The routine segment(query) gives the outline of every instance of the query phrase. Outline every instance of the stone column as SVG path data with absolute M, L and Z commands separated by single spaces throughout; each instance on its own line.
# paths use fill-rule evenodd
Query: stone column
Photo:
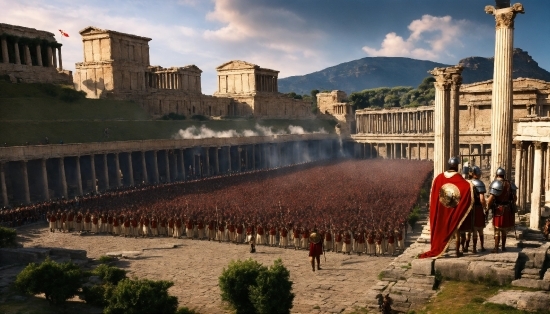
M 37 44 L 36 49 L 37 61 L 37 65 L 39 66 L 43 66 L 42 57 L 41 48 L 40 44 Z
M 92 186 L 92 190 L 95 194 L 96 193 L 98 192 L 96 182 L 97 178 L 96 178 L 95 159 L 95 155 L 91 154 L 90 157 L 91 163 L 90 161 L 91 170 Z
M 32 61 L 29 47 L 26 43 L 24 46 L 23 44 L 24 49 L 25 59 L 25 64 L 31 66 L 32 66 Z
M 133 173 L 133 168 L 131 152 L 128 152 L 127 157 L 128 155 L 128 161 L 127 159 L 129 173 L 128 176 L 129 174 L 128 182 L 130 186 L 134 186 L 135 185 Z
M 184 158 L 184 149 L 180 149 L 178 152 L 180 159 L 180 167 L 182 171 L 181 172 L 184 182 L 186 179 L 186 172 Z
M 52 67 L 53 65 L 53 56 L 52 49 L 49 45 L 47 48 L 46 46 L 47 56 L 48 60 L 47 60 L 46 64 L 48 67 Z
M 19 50 L 19 46 L 18 42 L 15 42 L 14 45 L 15 62 L 15 64 L 21 64 L 21 62 Z
M 249 170 L 249 166 L 248 149 L 246 145 L 244 149 L 245 155 L 245 171 L 248 171 Z
M 206 172 L 206 176 L 210 176 L 211 175 L 210 170 L 210 155 L 209 153 L 210 147 L 206 147 L 205 150 Z
M 23 186 L 24 190 L 25 204 L 30 204 L 30 194 L 28 178 L 27 161 L 25 160 L 23 161 L 21 161 L 22 172 L 22 176 Z
M 9 56 L 7 43 L 7 39 L 5 38 L 0 38 L 0 40 L 1 50 L 3 63 L 9 63 Z
M 518 202 L 517 206 L 518 206 L 520 210 L 524 210 L 524 204 L 522 204 L 520 195 L 519 194 L 523 189 L 521 179 L 524 175 L 524 171 L 522 167 L 523 161 L 523 142 L 519 141 L 514 142 L 516 153 L 515 176 L 515 183 L 517 188 L 518 186 Z
M 80 156 L 77 156 L 76 159 L 76 169 L 77 185 L 78 195 L 82 195 L 84 194 L 83 191 L 82 180 L 81 171 L 80 160 Z
M 252 166 L 253 170 L 256 170 L 256 166 L 255 149 L 255 144 L 252 144 Z
M 4 163 L 2 162 L 0 162 L 0 188 L 2 192 L 3 206 L 5 207 L 9 206 L 8 194 L 7 193 L 7 188 L 5 180 Z
M 158 184 L 159 182 L 159 173 L 157 155 L 157 150 L 153 151 L 153 169 L 154 179 L 154 183 Z
M 449 148 L 450 142 L 450 103 L 450 91 L 451 79 L 450 75 L 446 72 L 447 68 L 436 68 L 428 73 L 432 74 L 435 78 L 437 82 L 434 82 L 435 90 L 434 123 L 435 121 L 434 132 L 434 176 L 445 171 L 447 167 L 447 163 L 450 157 L 450 152 Z
M 508 179 L 510 177 L 512 165 L 512 143 L 513 121 L 513 110 L 512 106 L 513 96 L 512 71 L 513 49 L 513 38 L 514 20 L 517 13 L 524 13 L 524 8 L 519 2 L 510 7 L 501 7 L 485 6 L 485 12 L 494 15 L 496 20 L 496 31 L 493 84 L 492 92 L 491 117 L 491 175 L 493 175 L 498 167 L 503 167 L 507 172 Z
M 68 197 L 68 190 L 64 165 L 64 158 L 62 157 L 60 158 L 59 159 L 59 176 L 61 184 L 62 192 L 62 193 L 66 200 Z
M 219 155 L 220 147 L 216 147 L 215 150 L 215 168 L 216 166 L 215 174 L 218 175 L 220 174 Z
M 539 230 L 540 219 L 541 213 L 540 209 L 541 207 L 541 199 L 542 179 L 541 181 L 542 173 L 542 151 L 543 147 L 541 142 L 534 142 L 534 156 L 533 179 L 533 188 L 531 196 L 530 229 Z
M 117 187 L 121 187 L 122 186 L 121 173 L 120 167 L 119 154 L 117 153 L 114 154 L 115 159 L 115 163 L 116 181 Z
M 45 201 L 49 200 L 50 199 L 49 192 L 48 180 L 46 163 L 46 159 L 42 159 L 41 162 L 42 181 L 43 195 Z
M 107 154 L 103 154 L 103 165 L 104 165 L 103 169 L 103 173 L 105 182 L 106 190 L 107 190 L 110 188 L 108 170 L 108 165 Z
M 237 149 L 238 154 L 238 158 L 237 158 L 238 160 L 237 171 L 240 172 L 242 171 L 241 167 L 242 163 L 242 147 L 239 146 Z
M 146 160 L 145 155 L 146 155 L 145 151 L 142 151 L 141 154 L 142 172 L 142 181 L 146 182 L 144 183 L 149 183 L 147 169 Z
M 169 152 L 167 149 L 165 152 L 165 162 L 166 182 L 171 182 L 170 167 L 170 163 Z
M 58 65 L 57 67 L 57 59 L 56 48 L 53 47 L 49 49 L 53 50 L 52 51 L 52 63 L 53 67 L 57 69 Z
M 61 46 L 60 46 L 56 49 L 58 49 L 58 66 L 59 70 L 63 70 L 62 59 Z

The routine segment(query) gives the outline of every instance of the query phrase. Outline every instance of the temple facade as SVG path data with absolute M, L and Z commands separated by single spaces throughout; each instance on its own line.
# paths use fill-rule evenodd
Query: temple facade
M 34 83 L 38 82 L 49 83 L 57 83 L 72 84 L 72 72 L 63 70 L 61 49 L 62 44 L 57 42 L 53 33 L 20 26 L 6 24 L 0 23 L 0 75 L 7 75 L 12 82 Z

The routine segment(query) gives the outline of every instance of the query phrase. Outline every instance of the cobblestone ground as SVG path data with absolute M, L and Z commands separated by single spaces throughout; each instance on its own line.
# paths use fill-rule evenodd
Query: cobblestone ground
M 367 289 L 378 281 L 378 274 L 392 261 L 393 257 L 376 257 L 338 254 L 331 252 L 326 253 L 326 262 L 321 258 L 321 271 L 312 272 L 307 251 L 258 246 L 255 254 L 249 253 L 249 246 L 196 240 L 165 238 L 128 238 L 103 235 L 89 235 L 81 236 L 76 233 L 51 233 L 43 226 L 30 227 L 17 230 L 25 247 L 57 247 L 86 250 L 90 258 L 97 258 L 110 252 L 133 251 L 141 251 L 135 258 L 119 259 L 116 266 L 129 270 L 129 276 L 159 280 L 169 280 L 174 282 L 174 286 L 170 289 L 170 293 L 178 297 L 181 306 L 197 309 L 201 313 L 218 313 L 229 312 L 221 300 L 218 285 L 218 277 L 231 260 L 252 258 L 267 266 L 272 265 L 274 260 L 281 258 L 284 264 L 290 271 L 291 279 L 294 283 L 293 290 L 295 294 L 293 313 L 330 313 L 351 312 L 357 307 L 366 306 Z

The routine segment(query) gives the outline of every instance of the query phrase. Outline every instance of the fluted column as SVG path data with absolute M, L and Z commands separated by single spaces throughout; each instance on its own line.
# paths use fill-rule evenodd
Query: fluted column
M 515 177 L 515 182 L 516 186 L 520 191 L 520 193 L 523 189 L 521 179 L 524 175 L 524 171 L 522 167 L 523 161 L 523 142 L 519 141 L 516 141 L 515 143 L 514 141 L 516 152 Z M 521 201 L 521 198 L 518 194 L 518 202 L 517 206 L 518 206 L 520 210 L 524 210 L 524 203 L 523 205 Z
M 48 179 L 46 163 L 46 159 L 42 159 L 41 162 L 42 181 L 43 197 L 46 201 L 50 199 L 49 190 Z
M 9 56 L 7 43 L 7 39 L 2 37 L 0 40 L 1 50 L 3 63 L 9 63 Z
M 76 159 L 76 169 L 77 185 L 78 195 L 82 195 L 84 194 L 83 191 L 82 181 L 81 170 L 80 160 L 80 156 L 77 156 Z
M 15 64 L 21 64 L 21 62 L 19 50 L 19 43 L 17 42 L 14 43 Z
M 66 200 L 68 197 L 68 189 L 67 184 L 65 171 L 64 164 L 64 159 L 62 156 L 60 159 L 59 157 L 59 162 L 58 166 L 59 170 L 59 177 L 61 185 L 62 193 Z
M 534 156 L 533 177 L 533 181 L 532 185 L 533 189 L 531 195 L 531 202 L 530 225 L 530 229 L 538 230 L 539 228 L 541 212 L 540 210 L 541 206 L 542 174 L 542 154 L 543 144 L 540 142 L 534 142 Z
M 122 186 L 121 173 L 120 167 L 119 154 L 117 153 L 114 154 L 115 163 L 116 181 L 117 187 L 121 187 Z
M 460 66 L 450 67 L 446 70 L 451 73 L 450 100 L 450 124 L 449 133 L 450 141 L 449 146 L 450 152 L 450 156 L 457 156 L 460 154 L 459 145 L 459 129 L 460 131 L 459 122 L 459 93 L 460 87 L 462 83 L 462 78 L 461 74 L 463 70 L 463 67 L 459 65 Z
M 449 132 L 450 126 L 449 119 L 450 121 L 450 84 L 451 86 L 450 75 L 446 72 L 446 68 L 436 68 L 428 73 L 432 74 L 435 78 L 437 82 L 434 82 L 435 90 L 434 123 L 435 121 L 434 134 L 434 175 L 444 172 L 446 169 L 447 162 L 450 157 L 450 152 L 449 148 L 450 142 L 450 136 Z
M 22 177 L 24 192 L 24 200 L 25 204 L 29 204 L 30 202 L 30 193 L 28 177 L 27 162 L 26 160 L 22 161 L 21 160 L 22 173 Z
M 144 183 L 149 183 L 147 170 L 146 159 L 146 155 L 145 151 L 142 151 L 141 154 L 142 173 L 142 181 L 144 181 Z
M 95 165 L 95 155 L 91 153 L 90 158 L 91 177 L 92 179 L 92 190 L 95 194 L 96 193 L 98 192 L 98 188 L 96 182 L 97 181 Z
M 36 47 L 37 64 L 39 66 L 43 66 L 42 57 L 41 47 L 40 44 L 37 44 Z
M 128 174 L 128 183 L 130 186 L 134 186 L 135 185 L 133 173 L 133 168 L 131 152 L 128 152 L 127 156 L 128 160 L 127 161 L 129 173 Z
M 512 7 L 496 8 L 489 6 L 485 6 L 486 13 L 494 15 L 496 20 L 496 31 L 493 84 L 492 92 L 491 127 L 491 174 L 494 174 L 498 167 L 503 167 L 507 172 L 509 178 L 511 174 L 512 160 L 513 104 L 512 64 L 513 56 L 513 38 L 514 20 L 517 13 L 524 13 L 523 5 L 516 3 Z
M 5 180 L 4 163 L 2 162 L 0 162 L 0 187 L 2 194 L 3 206 L 5 207 L 9 206 L 8 194 L 7 193 L 7 188 Z

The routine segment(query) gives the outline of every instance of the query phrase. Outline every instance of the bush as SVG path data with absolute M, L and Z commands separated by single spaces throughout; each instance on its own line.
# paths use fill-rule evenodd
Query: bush
M 104 264 L 101 264 L 92 271 L 93 274 L 100 277 L 104 282 L 109 283 L 113 285 L 117 285 L 121 280 L 126 279 L 126 271 L 122 269 Z
M 75 102 L 81 99 L 85 99 L 86 95 L 86 93 L 82 91 L 77 91 L 71 88 L 65 87 L 63 87 L 59 96 L 60 100 L 61 100 L 65 102 L 71 102 L 69 103 Z
M 48 258 L 42 264 L 31 263 L 21 271 L 16 278 L 15 285 L 20 292 L 32 295 L 43 293 L 50 304 L 60 304 L 75 296 L 81 286 L 81 271 L 79 267 L 71 262 L 63 263 L 56 263 Z
M 107 305 L 105 297 L 107 291 L 111 290 L 115 287 L 110 284 L 103 285 L 99 285 L 85 286 L 82 288 L 82 295 L 80 298 L 86 302 L 86 303 L 91 305 L 103 307 Z
M 231 261 L 226 270 L 224 267 L 222 274 L 219 278 L 219 288 L 220 286 L 222 300 L 226 301 L 235 309 L 237 314 L 244 313 L 254 313 L 255 311 L 254 306 L 249 297 L 250 288 L 256 285 L 256 280 L 261 273 L 266 271 L 268 269 L 256 261 L 251 259 L 243 261 Z
M 292 304 L 295 295 L 291 292 L 293 283 L 290 279 L 290 272 L 283 266 L 281 259 L 277 259 L 274 263 L 268 270 L 260 273 L 256 280 L 256 285 L 250 288 L 250 299 L 256 310 L 256 313 L 264 314 L 275 313 L 290 313 L 290 309 L 294 306 Z
M 16 235 L 16 230 L 14 229 L 3 227 L 0 226 L 0 247 L 16 247 L 17 243 L 16 241 L 17 233 Z
M 109 263 L 115 260 L 115 258 L 110 256 L 105 255 L 101 255 L 103 256 L 100 256 L 98 260 L 99 260 L 100 263 L 105 264 Z
M 104 310 L 104 314 L 126 314 L 175 313 L 177 308 L 178 302 L 177 297 L 169 296 L 167 291 L 173 284 L 173 282 L 167 281 L 155 281 L 144 279 L 140 280 L 134 279 L 124 279 L 118 283 L 118 285 L 111 290 L 107 290 L 105 294 L 107 305 Z

